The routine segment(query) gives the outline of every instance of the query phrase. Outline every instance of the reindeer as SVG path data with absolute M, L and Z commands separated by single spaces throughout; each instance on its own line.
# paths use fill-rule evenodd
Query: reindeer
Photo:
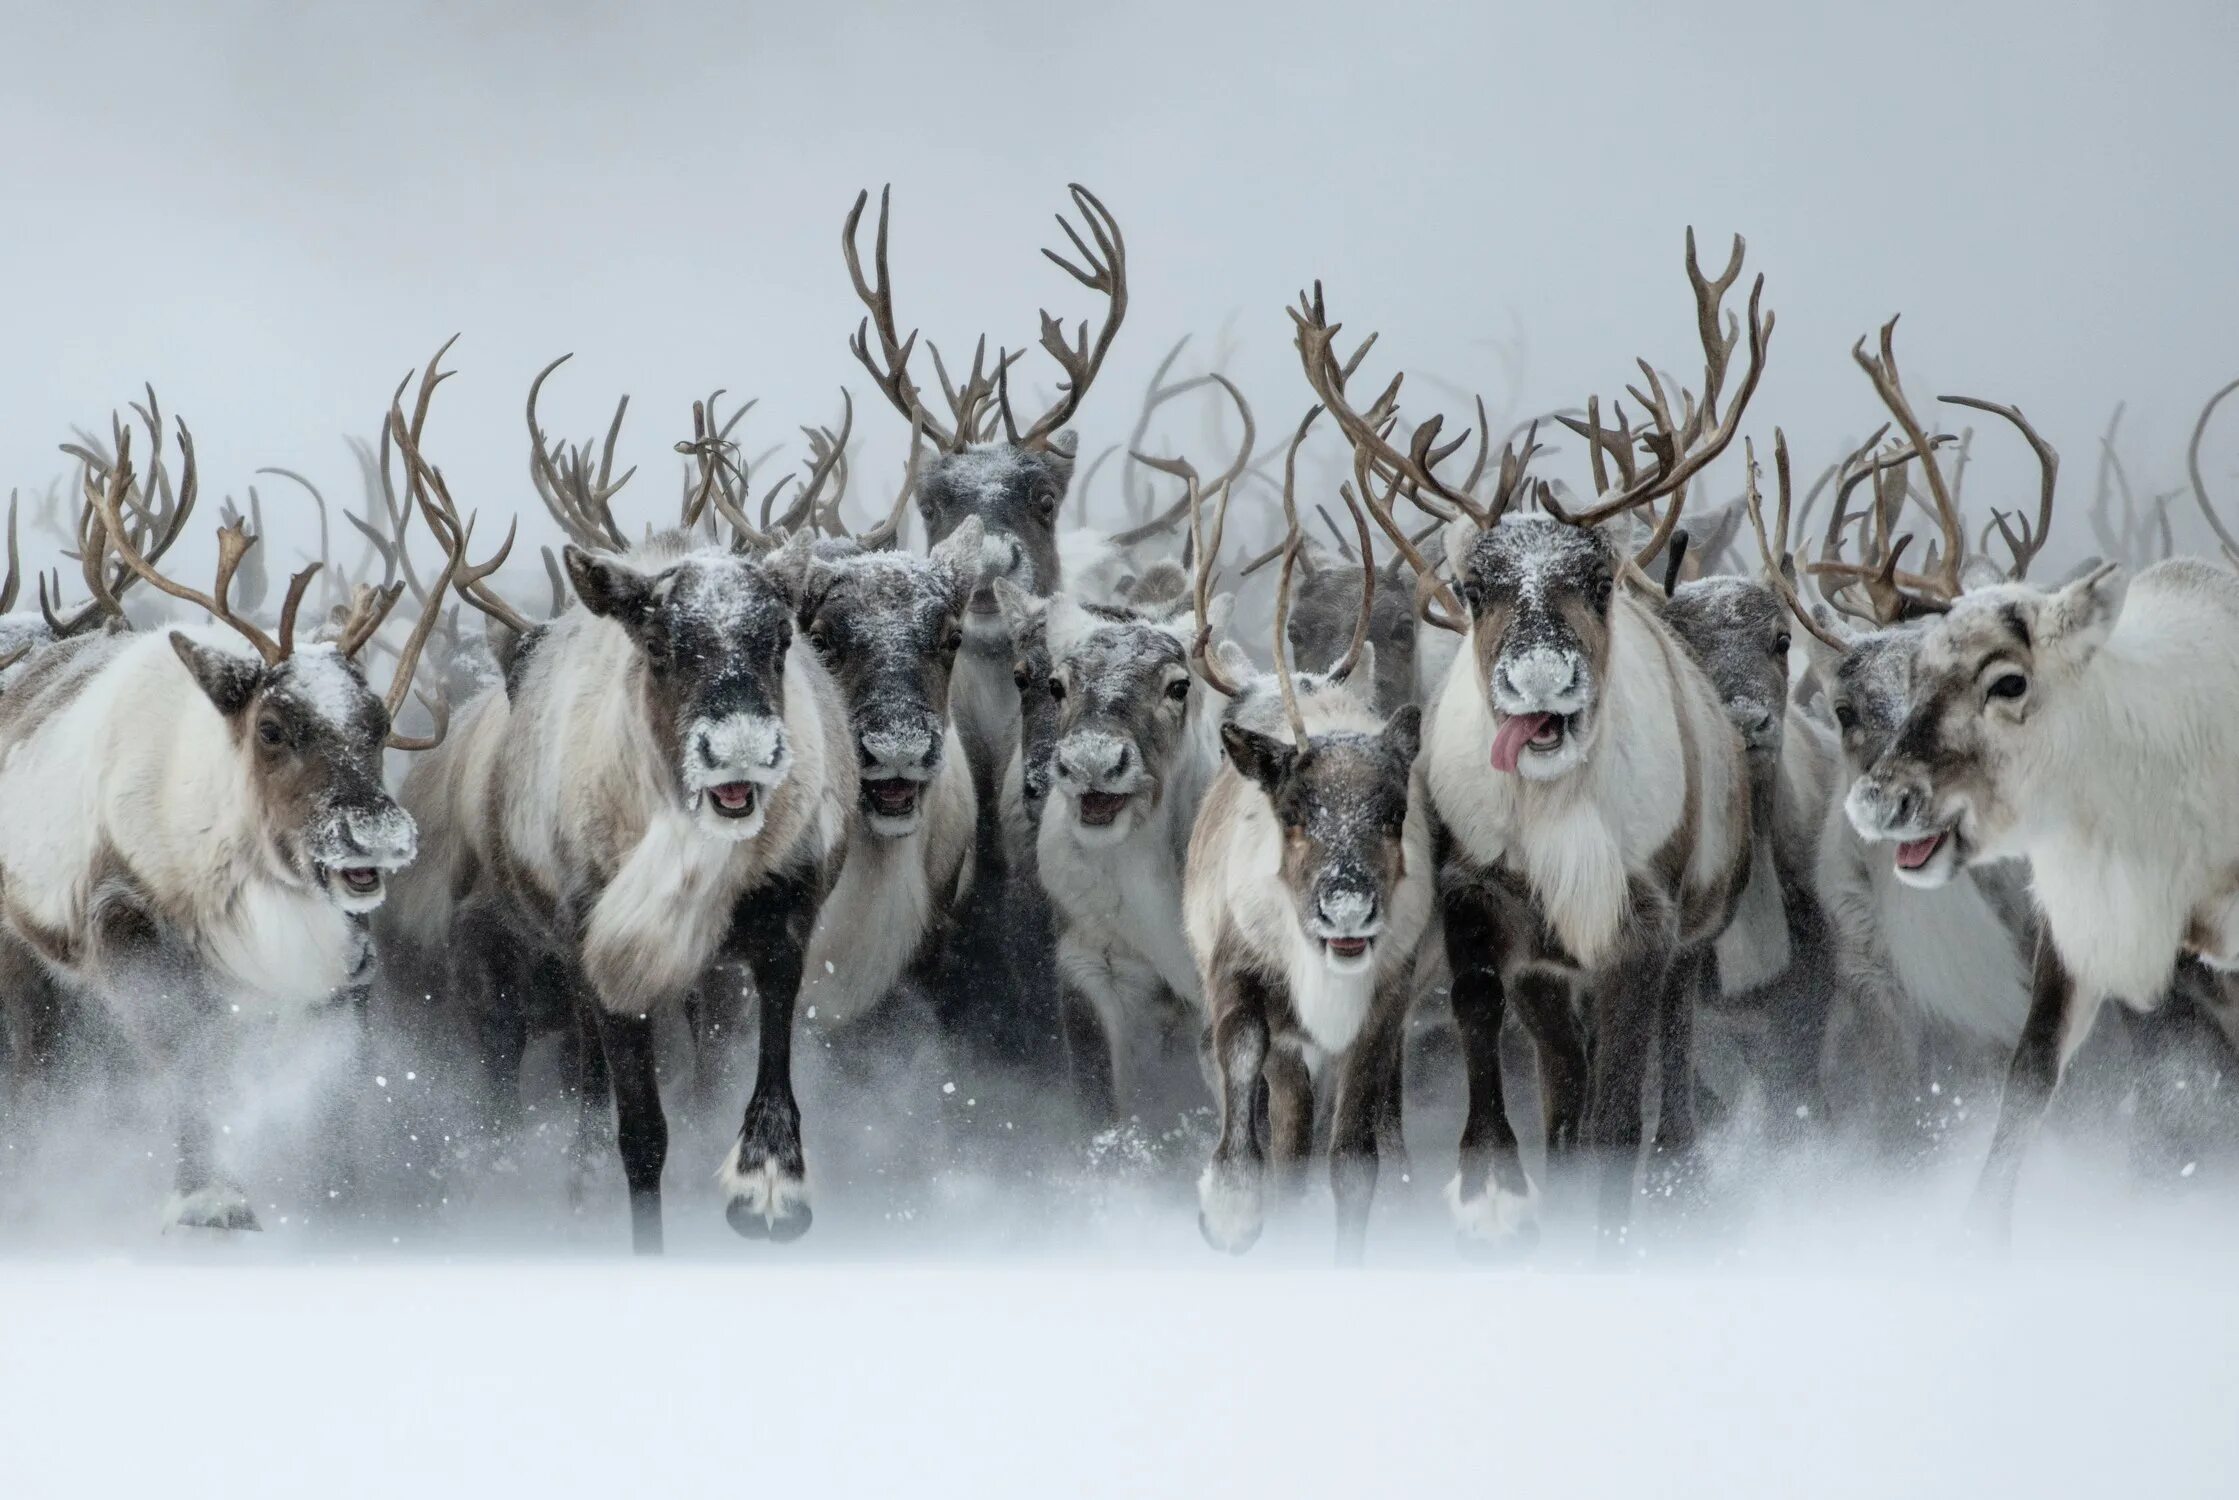
M 64 987 L 102 1005 L 154 1062 L 173 1098 L 178 1150 L 166 1224 L 235 1230 L 259 1227 L 247 1195 L 229 1178 L 214 1152 L 206 1095 L 225 1057 L 233 1011 L 273 1013 L 315 1005 L 363 982 L 373 960 L 366 919 L 416 852 L 415 824 L 382 787 L 383 747 L 427 748 L 392 732 L 435 612 L 422 612 L 385 697 L 372 694 L 357 658 L 399 596 L 365 589 L 334 643 L 297 642 L 297 615 L 315 568 L 293 577 L 274 637 L 233 609 L 229 588 L 257 539 L 236 521 L 221 528 L 215 591 L 206 594 L 157 572 L 128 513 L 149 504 L 135 489 L 129 430 L 121 428 L 106 466 L 88 465 L 82 481 L 99 518 L 97 544 L 155 589 L 206 611 L 220 626 L 78 636 L 41 651 L 0 703 L 0 921 Z M 192 512 L 197 487 L 192 440 L 183 424 L 176 429 L 183 472 L 171 532 Z M 469 524 L 451 539 L 444 586 L 462 574 Z M 88 578 L 101 577 L 99 552 L 87 556 Z
M 1761 276 L 1749 294 L 1747 367 L 1729 405 L 1719 404 L 1741 329 L 1719 322 L 1722 299 L 1742 270 L 1743 241 L 1715 280 L 1701 275 L 1689 233 L 1686 260 L 1705 357 L 1703 389 L 1674 403 L 1652 370 L 1638 399 L 1651 426 L 1603 428 L 1593 401 L 1582 424 L 1602 502 L 1573 515 L 1539 482 L 1540 516 L 1506 514 L 1524 486 L 1535 443 L 1506 449 L 1493 502 L 1482 506 L 1435 470 L 1462 440 L 1439 446 L 1440 418 L 1421 423 L 1404 451 L 1386 436 L 1397 416 L 1398 380 L 1362 413 L 1344 391 L 1365 350 L 1340 360 L 1319 290 L 1292 312 L 1307 379 L 1354 446 L 1356 483 L 1381 528 L 1421 574 L 1420 597 L 1466 640 L 1435 702 L 1421 762 L 1439 850 L 1443 930 L 1470 1085 L 1460 1169 L 1447 1194 L 1465 1247 L 1504 1250 L 1536 1233 L 1537 1191 L 1522 1166 L 1503 1100 L 1498 1034 L 1511 993 L 1538 1048 L 1550 1148 L 1592 1147 L 1604 1154 L 1600 1217 L 1605 1234 L 1621 1234 L 1628 1215 L 1653 1065 L 1662 1079 L 1654 1145 L 1675 1171 L 1694 1149 L 1692 1023 L 1715 941 L 1730 920 L 1750 867 L 1750 808 L 1743 750 L 1710 680 L 1661 618 L 1639 564 L 1659 553 L 1676 527 L 1688 483 L 1729 444 L 1762 371 L 1773 319 L 1760 313 Z M 1426 565 L 1391 511 L 1403 489 L 1447 523 L 1445 555 L 1461 595 Z M 1623 558 L 1601 525 L 1659 500 L 1664 512 L 1636 556 Z
M 1680 583 L 1685 533 L 1675 539 L 1665 583 L 1664 621 L 1704 668 L 1741 740 L 1749 781 L 1752 838 L 1749 874 L 1732 921 L 1714 943 L 1718 988 L 1704 1020 L 1712 1034 L 1727 1032 L 1753 1061 L 1775 1124 L 1825 1117 L 1820 1061 L 1834 979 L 1831 933 L 1815 887 L 1820 841 L 1832 793 L 1838 750 L 1832 733 L 1789 693 L 1792 629 L 1781 591 L 1767 582 L 1720 574 Z M 1775 449 L 1785 527 L 1789 492 L 1787 450 L 1783 440 Z M 1746 494 L 1753 515 L 1759 514 L 1753 451 Z
M 1360 1260 L 1378 1168 L 1378 1126 L 1396 1118 L 1400 1060 L 1416 955 L 1435 904 L 1427 823 L 1409 788 L 1422 729 L 1420 706 L 1406 703 L 1381 720 L 1358 685 L 1373 614 L 1374 574 L 1365 521 L 1359 521 L 1366 603 L 1356 614 L 1348 651 L 1303 694 L 1288 663 L 1291 585 L 1302 547 L 1294 498 L 1296 449 L 1318 409 L 1298 429 L 1283 489 L 1288 538 L 1277 594 L 1274 664 L 1288 740 L 1251 727 L 1244 697 L 1219 730 L 1228 761 L 1204 799 L 1192 833 L 1184 882 L 1185 925 L 1205 1000 L 1222 1117 L 1220 1138 L 1198 1185 L 1201 1231 L 1213 1247 L 1239 1254 L 1255 1243 L 1261 1230 L 1264 1167 L 1255 1103 L 1265 1087 L 1270 1142 L 1278 1170 L 1294 1173 L 1311 1148 L 1314 1074 L 1334 1064 L 1338 1071 L 1330 1152 L 1341 1262 Z
M 2239 578 L 2194 558 L 2157 563 L 2128 580 L 2110 563 L 2047 591 L 2026 582 L 2026 566 L 2049 525 L 2058 459 L 2014 411 L 1965 398 L 1947 398 L 2001 412 L 2032 440 L 2042 471 L 2038 527 L 2015 536 L 2013 580 L 1963 592 L 1920 632 L 1905 718 L 1846 796 L 1847 817 L 1868 842 L 1889 845 L 1897 879 L 1936 890 L 1979 862 L 2026 857 L 2042 930 L 2035 950 L 2029 1004 L 1974 1207 L 1977 1222 L 1999 1236 L 2009 1232 L 2013 1194 L 2026 1150 L 2064 1072 L 2108 998 L 2141 1015 L 2161 1008 L 2186 958 L 2220 970 L 2239 968 L 2239 804 L 2228 794 L 2239 760 L 2226 731 L 2239 699 Z M 1856 350 L 1916 450 L 1928 445 L 1902 393 L 1892 348 L 1893 322 L 1883 329 L 1879 362 Z M 1925 469 L 1947 534 L 1955 518 L 1934 466 Z

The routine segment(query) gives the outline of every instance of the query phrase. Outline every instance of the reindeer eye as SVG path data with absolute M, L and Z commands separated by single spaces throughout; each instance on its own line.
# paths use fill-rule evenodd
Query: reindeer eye
M 276 720 L 264 719 L 259 721 L 257 732 L 260 743 L 268 747 L 277 747 L 284 743 L 287 734 L 284 729 Z
M 1165 690 L 1167 700 L 1178 703 L 1186 701 L 1189 690 L 1189 683 L 1187 678 L 1180 678 L 1168 684 Z
M 1843 731 L 1847 732 L 1857 727 L 1857 714 L 1850 704 L 1844 703 L 1836 706 L 1835 714 L 1838 725 Z
M 961 648 L 964 638 L 961 630 L 952 626 L 943 638 L 942 646 L 945 651 L 954 652 Z
M 1055 488 L 1045 486 L 1036 493 L 1035 504 L 1039 512 L 1045 517 L 1054 515 L 1059 505 L 1061 496 Z
M 1063 702 L 1065 697 L 1065 685 L 1061 678 L 1053 676 L 1049 680 L 1048 689 L 1052 702 Z
M 1787 632 L 1782 632 L 1776 638 L 1773 645 L 1773 651 L 1775 655 L 1784 656 L 1790 651 L 1792 643 L 1791 635 Z
M 2014 673 L 2007 673 L 1998 677 L 1989 687 L 1988 692 L 1991 697 L 2010 700 L 2019 698 L 2026 692 L 2028 684 L 2022 675 Z

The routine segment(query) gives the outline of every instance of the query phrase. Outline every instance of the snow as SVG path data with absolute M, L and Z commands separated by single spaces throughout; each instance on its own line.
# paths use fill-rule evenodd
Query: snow
M 505 1260 L 262 1268 L 186 1252 L 106 1265 L 6 1264 L 0 1393 L 9 1493 L 377 1496 L 782 1493 L 1006 1496 L 1495 1494 L 1848 1497 L 2224 1493 L 2239 1465 L 2239 1375 L 2227 1353 L 2239 1292 L 2214 1263 L 2175 1276 L 2068 1269 L 1946 1278 L 1410 1271 L 1354 1275 L 1209 1261 L 1192 1268 L 788 1265 L 759 1254 L 712 1262 L 521 1264 Z

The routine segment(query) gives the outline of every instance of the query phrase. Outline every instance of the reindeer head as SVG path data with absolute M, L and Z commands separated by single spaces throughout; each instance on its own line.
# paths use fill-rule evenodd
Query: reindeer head
M 315 888 L 346 912 L 371 912 L 384 900 L 386 875 L 410 863 L 416 852 L 416 826 L 383 787 L 382 756 L 390 725 L 386 706 L 367 684 L 362 668 L 333 645 L 306 645 L 271 665 L 175 630 L 169 636 L 173 649 L 226 723 L 240 760 L 268 865 L 286 882 Z
M 1705 668 L 1754 767 L 1777 763 L 1782 751 L 1792 636 L 1787 609 L 1778 593 L 1762 582 L 1733 576 L 1716 576 L 1678 585 L 1664 606 L 1664 618 Z
M 1606 677 L 1619 556 L 1602 533 L 1543 517 L 1519 516 L 1482 531 L 1464 517 L 1447 540 L 1471 622 L 1477 677 L 1496 724 L 1491 757 L 1494 768 L 1539 780 L 1552 780 L 1575 770 L 1589 759 L 1598 726 L 1597 706 Z
M 759 562 L 711 550 L 692 553 L 651 574 L 622 559 L 584 551 L 571 544 L 564 553 L 570 583 L 588 611 L 623 628 L 644 660 L 643 690 L 654 736 L 675 777 L 675 789 L 683 806 L 714 836 L 742 842 L 760 833 L 770 793 L 783 784 L 793 755 L 785 725 L 784 671 L 793 631 L 791 599 L 774 575 Z
M 967 522 L 976 523 L 980 538 L 976 562 L 981 583 L 971 596 L 965 629 L 974 644 L 990 649 L 1005 648 L 1007 639 L 1003 616 L 992 587 L 999 579 L 1029 594 L 1048 596 L 1061 585 L 1056 522 L 1075 468 L 1070 434 L 1060 433 L 1051 447 L 1036 450 L 1005 443 L 982 444 L 928 459 L 916 484 L 916 502 L 930 538 L 937 546 L 956 535 Z
M 2113 565 L 2104 565 L 2050 593 L 2011 583 L 1964 596 L 1922 631 L 1912 670 L 1909 707 L 1890 744 L 1852 787 L 1845 808 L 1857 831 L 1868 840 L 1894 842 L 1897 874 L 1910 884 L 1931 887 L 1946 883 L 1958 869 L 1998 848 L 2023 811 L 2007 797 L 2008 767 L 2057 730 L 2051 725 L 2108 638 L 2122 610 L 2127 581 Z
M 1411 771 L 1420 743 L 1420 708 L 1411 704 L 1394 712 L 1377 733 L 1339 732 L 1311 736 L 1303 747 L 1232 721 L 1222 724 L 1222 741 L 1231 762 L 1266 794 L 1281 833 L 1280 875 L 1304 935 L 1334 973 L 1360 973 L 1375 965 L 1375 944 L 1388 915 L 1393 890 L 1406 872 L 1403 845 Z
M 818 558 L 802 535 L 774 556 L 771 565 L 791 590 L 798 622 L 839 684 L 847 704 L 861 770 L 860 801 L 870 830 L 883 837 L 906 837 L 920 824 L 922 790 L 940 772 L 949 720 L 949 686 L 957 652 L 963 643 L 962 617 L 981 575 L 983 529 L 977 516 L 964 521 L 924 559 L 896 552 L 865 552 L 835 560 Z
M 1077 605 L 1062 597 L 1051 603 L 1049 624 L 1052 664 L 1047 686 L 1056 714 L 1051 814 L 1069 820 L 1080 843 L 1093 847 L 1124 841 L 1140 811 L 1157 805 L 1183 743 L 1194 700 L 1200 695 L 1193 685 L 1184 626 L 1114 610 Z
M 1299 666 L 1308 669 L 1326 668 L 1346 655 L 1355 631 L 1364 591 L 1361 573 L 1356 567 L 1318 564 L 1309 556 L 1300 566 L 1301 575 L 1289 620 L 1288 645 Z M 1417 625 L 1406 588 L 1389 578 L 1372 599 L 1365 643 L 1373 653 L 1374 702 L 1388 708 L 1413 701 L 1417 697 L 1416 670 Z

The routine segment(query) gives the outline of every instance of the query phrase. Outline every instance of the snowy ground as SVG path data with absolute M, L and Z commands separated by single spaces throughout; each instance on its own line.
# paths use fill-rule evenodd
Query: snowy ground
M 1212 1125 L 1201 1105 L 1093 1142 L 1074 1139 L 1014 1091 L 929 1055 L 867 1080 L 812 1066 L 803 1091 L 817 1224 L 792 1247 L 739 1241 L 724 1225 L 710 1173 L 737 1115 L 729 1082 L 700 1117 L 677 1090 L 665 1261 L 629 1259 L 618 1171 L 609 1158 L 570 1201 L 571 1106 L 544 1093 L 502 1151 L 444 1144 L 441 1080 L 314 1044 L 220 1117 L 266 1231 L 230 1239 L 157 1234 L 166 1151 L 140 1100 L 98 1088 L 0 1151 L 0 1495 L 452 1495 L 930 1494 L 936 1496 L 1482 1494 L 1782 1496 L 2239 1494 L 2239 1197 L 2228 1161 L 2140 1163 L 2121 1099 L 2058 1120 L 2026 1176 L 2012 1256 L 1997 1259 L 1954 1235 L 1988 1119 L 1985 1100 L 1939 1097 L 1949 1130 L 1926 1161 L 1872 1165 L 1839 1141 L 1767 1147 L 1739 1122 L 1714 1140 L 1699 1202 L 1641 1204 L 1639 1238 L 1614 1265 L 1595 1254 L 1577 1195 L 1550 1194 L 1551 1233 L 1527 1262 L 1485 1267 L 1458 1257 L 1438 1192 L 1451 1170 L 1458 1084 L 1433 1057 L 1410 1082 L 1410 1172 L 1385 1175 L 1363 1272 L 1331 1270 L 1332 1208 L 1318 1176 L 1244 1259 L 1216 1257 L 1199 1242 L 1190 1187 Z M 386 1128 L 354 1210 L 325 1197 L 314 1123 L 337 1080 Z
M 1168 1268 L 467 1261 L 246 1268 L 216 1257 L 0 1267 L 0 1444 L 10 1495 L 953 1495 L 1490 1494 L 1774 1496 L 2229 1496 L 2239 1484 L 2239 1364 L 2231 1356 L 2239 1297 L 2228 1260 L 2144 1269 L 2068 1265 L 1959 1274 L 1600 1274 L 1407 1270 L 1358 1275 L 1244 1263 Z

